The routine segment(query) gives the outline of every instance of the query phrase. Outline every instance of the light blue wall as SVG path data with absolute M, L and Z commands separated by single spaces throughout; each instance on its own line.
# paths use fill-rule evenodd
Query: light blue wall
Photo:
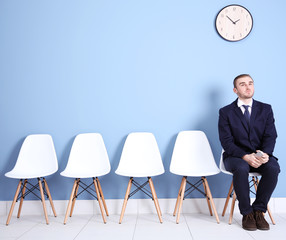
M 0 200 L 12 200 L 18 181 L 3 177 L 14 165 L 23 140 L 28 134 L 39 133 L 49 133 L 53 136 L 59 163 L 59 172 L 47 178 L 54 199 L 69 199 L 73 180 L 62 177 L 59 173 L 65 168 L 73 139 L 77 134 L 87 132 L 99 132 L 103 136 L 112 166 L 111 173 L 101 179 L 106 199 L 116 199 L 124 197 L 128 179 L 114 174 L 117 167 L 124 142 L 128 133 L 135 131 L 149 131 L 154 133 L 162 155 L 166 173 L 153 179 L 159 198 L 175 198 L 180 184 L 180 178 L 169 173 L 170 159 L 177 133 L 182 130 L 203 130 L 207 135 L 218 163 L 221 150 L 217 130 L 218 112 L 219 108 L 233 101 L 236 97 L 232 90 L 232 79 L 240 73 L 249 73 L 254 77 L 256 90 L 255 99 L 272 104 L 274 110 L 279 137 L 277 141 L 275 153 L 279 158 L 282 170 L 279 183 L 274 193 L 274 197 L 286 197 L 286 188 L 282 185 L 286 180 L 285 171 L 285 121 L 285 85 L 286 27 L 286 1 L 239 0 L 234 3 L 246 6 L 252 13 L 254 20 L 253 30 L 247 38 L 239 42 L 228 42 L 220 38 L 216 32 L 214 25 L 216 15 L 221 8 L 234 2 L 227 0 L 216 1 L 210 0 L 193 1 L 187 0 L 89 0 L 77 1 L 66 0 L 27 1 L 0 0 L 0 110 L 1 114 L 0 135 Z M 208 178 L 214 197 L 225 197 L 231 180 L 230 176 L 221 174 Z

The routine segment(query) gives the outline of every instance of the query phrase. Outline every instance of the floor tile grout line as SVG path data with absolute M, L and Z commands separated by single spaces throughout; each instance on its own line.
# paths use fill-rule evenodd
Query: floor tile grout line
M 187 222 L 187 220 L 185 214 L 182 214 L 184 218 L 188 229 L 192 240 L 194 239 L 194 238 L 191 231 L 190 227 Z M 177 223 L 176 222 L 176 224 L 177 224 Z
M 77 240 L 76 239 L 79 235 L 85 228 L 94 216 L 93 214 L 86 223 L 81 229 L 78 233 L 74 238 L 73 240 Z
M 276 214 L 284 220 L 286 220 L 286 216 L 281 215 L 276 213 Z
M 34 225 L 29 229 L 23 233 L 18 237 L 15 238 L 18 239 L 19 239 L 29 232 L 33 229 L 40 225 L 41 224 L 43 223 L 35 223 L 35 225 Z
M 133 233 L 132 238 L 132 240 L 134 240 L 136 230 L 137 226 L 138 219 L 139 215 L 139 208 L 137 204 L 137 211 L 136 220 Z

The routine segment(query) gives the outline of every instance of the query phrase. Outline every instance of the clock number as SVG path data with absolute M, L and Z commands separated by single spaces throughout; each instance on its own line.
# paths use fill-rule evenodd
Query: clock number
M 233 35 L 233 39 L 235 39 L 235 35 Z
M 236 7 L 233 7 L 233 11 L 236 11 Z

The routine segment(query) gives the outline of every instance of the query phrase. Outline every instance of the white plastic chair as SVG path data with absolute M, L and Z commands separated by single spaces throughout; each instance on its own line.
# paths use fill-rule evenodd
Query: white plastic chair
M 124 145 L 120 161 L 117 170 L 114 172 L 119 175 L 130 177 L 123 205 L 119 222 L 121 224 L 126 207 L 128 199 L 140 190 L 154 200 L 155 207 L 160 221 L 162 224 L 162 215 L 153 182 L 151 177 L 159 175 L 164 173 L 164 168 L 161 157 L 159 149 L 155 138 L 152 133 L 142 132 L 137 132 L 133 133 L 130 133 L 127 138 Z M 134 177 L 147 177 L 148 179 L 145 183 L 141 184 L 137 183 L 134 179 Z M 137 188 L 131 194 L 130 192 L 132 184 Z M 149 183 L 151 192 L 143 187 Z
M 172 156 L 170 167 L 170 172 L 174 174 L 183 176 L 178 195 L 173 215 L 175 216 L 177 214 L 176 222 L 179 223 L 180 214 L 184 197 L 190 194 L 193 190 L 197 190 L 205 196 L 209 207 L 210 215 L 212 215 L 211 205 L 212 206 L 217 222 L 219 223 L 218 215 L 215 207 L 210 189 L 207 181 L 206 176 L 217 175 L 220 171 L 215 162 L 212 151 L 207 138 L 203 131 L 181 131 L 178 135 L 175 144 Z M 191 184 L 187 179 L 188 176 L 195 177 L 202 177 L 196 184 Z M 204 192 L 199 190 L 198 187 L 203 183 Z M 190 188 L 186 190 L 186 183 L 190 184 Z
M 76 199 L 79 195 L 85 191 L 89 193 L 97 199 L 100 207 L 100 209 L 104 223 L 106 223 L 106 219 L 104 213 L 101 201 L 102 201 L 107 216 L 109 215 L 104 197 L 100 183 L 98 177 L 108 174 L 110 171 L 110 164 L 108 156 L 102 136 L 98 133 L 88 133 L 77 135 L 73 143 L 70 153 L 67 165 L 64 171 L 60 173 L 63 176 L 75 179 L 66 213 L 64 221 L 64 224 L 66 224 L 69 212 L 71 218 L 73 211 Z M 92 178 L 92 183 L 88 185 L 80 180 L 83 178 Z M 93 194 L 94 190 L 90 187 L 94 184 L 96 196 Z M 83 189 L 80 193 L 78 193 L 79 187 Z
M 236 196 L 233 186 L 233 182 L 232 180 L 229 190 L 225 203 L 222 214 L 222 216 L 224 216 L 230 199 L 232 196 L 232 202 L 230 212 L 229 220 L 229 224 L 233 223 L 232 222 L 233 215 L 234 211 Z M 254 194 L 256 194 L 258 183 L 259 185 L 259 181 L 258 177 L 262 175 L 256 172 L 250 172 L 249 175 L 250 178 L 251 176 L 251 180 L 249 182 L 250 185 L 249 190 Z M 224 150 L 222 150 L 222 152 L 220 160 L 220 167 L 219 165 L 221 172 L 222 172 L 228 175 L 233 175 L 232 173 L 226 170 L 224 165 L 223 158 L 223 154 Z M 275 224 L 275 222 L 271 212 L 268 206 L 267 205 L 267 210 L 270 218 L 273 224 L 274 226 Z M 255 192 L 250 189 L 254 186 L 255 190 Z
M 58 170 L 58 165 L 56 153 L 54 147 L 53 141 L 51 136 L 46 134 L 36 134 L 27 136 L 24 141 L 20 150 L 17 161 L 14 167 L 11 171 L 6 173 L 5 176 L 11 178 L 20 179 L 12 204 L 7 220 L 6 225 L 8 225 L 10 221 L 16 202 L 20 199 L 19 209 L 17 217 L 19 218 L 21 211 L 24 198 L 29 194 L 33 192 L 42 202 L 46 221 L 46 223 L 49 224 L 45 201 L 45 194 L 50 202 L 54 215 L 56 217 L 56 212 L 53 204 L 51 195 L 45 177 L 50 175 L 54 173 Z M 30 179 L 37 178 L 38 182 L 35 186 L 30 181 Z M 38 197 L 33 191 L 39 188 L 41 197 Z

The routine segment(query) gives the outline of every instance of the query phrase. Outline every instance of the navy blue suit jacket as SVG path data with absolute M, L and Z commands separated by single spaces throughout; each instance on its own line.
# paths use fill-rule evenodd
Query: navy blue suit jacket
M 224 154 L 224 158 L 231 156 L 234 157 L 243 157 L 244 155 L 256 152 L 256 150 L 260 150 L 266 153 L 270 156 L 272 156 L 276 142 L 277 134 L 274 122 L 273 112 L 270 104 L 267 104 L 253 100 L 251 112 L 250 122 L 249 126 L 241 110 L 237 105 L 237 99 L 232 103 L 224 107 L 219 110 L 219 136 L 222 146 L 225 151 Z

